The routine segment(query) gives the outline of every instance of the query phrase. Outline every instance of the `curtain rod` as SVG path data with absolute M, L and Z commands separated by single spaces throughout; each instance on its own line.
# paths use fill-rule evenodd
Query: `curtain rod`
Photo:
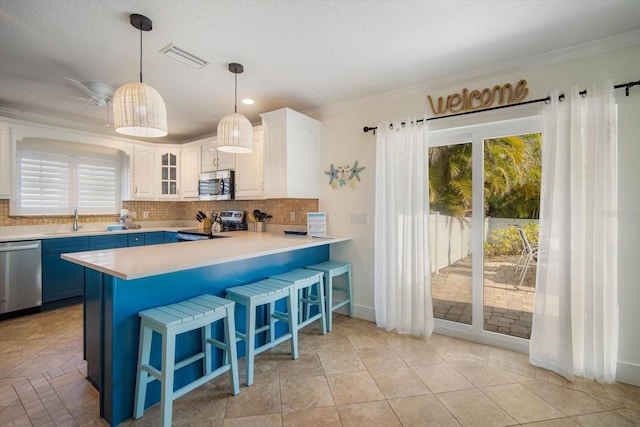
M 546 96 L 548 97 L 516 103 L 503 105 L 479 110 L 475 110 L 447 115 L 439 116 L 416 120 L 416 123 L 454 117 L 495 110 L 513 107 L 535 103 L 542 102 L 549 103 L 551 100 L 550 96 Z M 614 85 L 614 89 L 625 88 L 625 95 L 630 96 L 630 88 L 637 85 L 640 85 L 640 81 Z M 364 126 L 363 132 L 373 131 L 374 135 L 377 127 Z M 559 95 L 559 101 L 564 101 L 565 97 L 564 93 Z M 586 89 L 578 93 L 584 97 L 587 93 Z M 401 122 L 401 126 L 406 123 Z

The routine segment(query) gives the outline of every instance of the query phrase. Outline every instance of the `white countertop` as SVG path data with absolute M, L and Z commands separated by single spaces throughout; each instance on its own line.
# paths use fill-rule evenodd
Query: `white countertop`
M 62 227 L 32 226 L 0 227 L 0 241 L 3 242 L 33 240 L 40 240 L 56 238 L 77 237 L 111 234 L 118 234 L 141 233 L 160 231 L 166 231 L 175 232 L 190 228 L 197 228 L 197 225 L 165 226 L 145 226 L 145 228 L 121 230 L 107 231 L 106 226 L 98 228 L 82 228 L 76 232 L 72 231 L 70 226 L 66 225 Z
M 316 238 L 306 236 L 286 235 L 282 233 L 257 233 L 250 231 L 235 231 L 221 234 L 230 237 L 206 240 L 103 250 L 62 254 L 63 259 L 79 264 L 122 279 L 129 280 L 207 266 L 279 253 L 351 240 L 351 237 L 338 237 Z

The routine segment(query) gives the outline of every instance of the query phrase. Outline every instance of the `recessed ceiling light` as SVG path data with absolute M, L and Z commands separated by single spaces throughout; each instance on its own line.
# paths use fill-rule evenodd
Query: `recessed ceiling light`
M 171 43 L 159 51 L 170 57 L 186 64 L 194 68 L 199 69 L 210 63 L 206 60 L 201 58 L 179 47 L 172 43 Z
M 252 105 L 256 102 L 254 100 L 249 98 L 242 99 L 241 103 L 248 105 Z

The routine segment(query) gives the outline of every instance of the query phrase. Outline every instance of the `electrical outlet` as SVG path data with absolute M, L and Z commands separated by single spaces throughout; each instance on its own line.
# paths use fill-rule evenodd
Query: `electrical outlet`
M 294 211 L 291 211 L 290 214 L 290 221 L 295 221 L 296 216 Z
M 149 212 L 147 211 L 143 211 L 143 219 L 148 219 L 149 217 Z

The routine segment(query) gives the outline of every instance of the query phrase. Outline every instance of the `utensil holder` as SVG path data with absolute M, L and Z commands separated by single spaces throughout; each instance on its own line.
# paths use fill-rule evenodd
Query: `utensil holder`
M 254 222 L 254 232 L 263 232 L 264 230 L 264 222 Z
M 199 229 L 202 230 L 210 230 L 212 226 L 212 221 L 210 218 L 206 218 L 201 222 L 199 224 Z

